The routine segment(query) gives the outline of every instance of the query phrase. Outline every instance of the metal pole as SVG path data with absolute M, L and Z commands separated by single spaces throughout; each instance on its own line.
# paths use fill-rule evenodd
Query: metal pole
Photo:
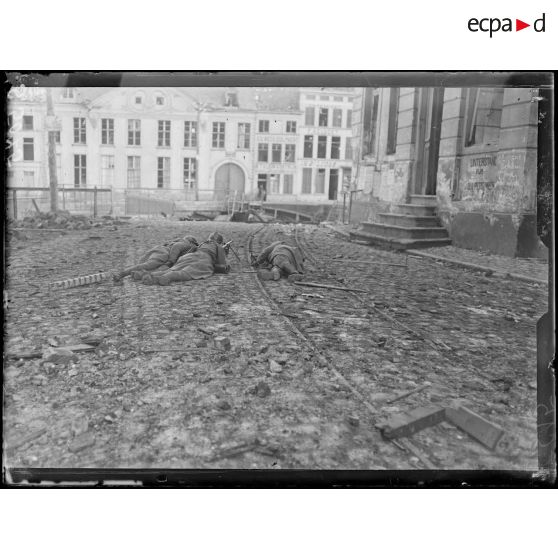
M 51 92 L 49 87 L 46 87 L 47 121 L 48 160 L 50 193 L 50 210 L 54 213 L 58 211 L 58 190 L 56 160 L 56 151 L 54 134 L 50 132 L 54 132 L 54 110 Z
M 350 225 L 351 219 L 352 204 L 353 198 L 353 192 L 352 190 L 349 194 L 349 201 L 348 218 L 348 222 Z
M 345 220 L 346 204 L 346 200 L 347 192 L 343 192 L 343 207 L 342 220 L 342 224 L 345 224 Z
M 95 185 L 94 189 L 93 198 L 93 217 L 96 218 L 97 216 L 98 209 L 97 204 L 97 188 Z
M 17 220 L 17 191 L 15 190 L 14 189 L 12 193 L 13 201 L 13 208 L 14 220 L 18 221 Z

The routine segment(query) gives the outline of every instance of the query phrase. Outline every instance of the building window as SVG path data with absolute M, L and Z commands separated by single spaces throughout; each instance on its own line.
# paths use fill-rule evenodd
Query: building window
M 112 155 L 101 155 L 101 185 L 107 187 L 112 187 L 114 184 L 114 167 L 115 169 L 114 156 Z
M 140 105 L 142 102 L 142 97 L 141 95 L 137 95 L 136 97 L 135 95 L 135 104 Z
M 195 189 L 197 182 L 197 167 L 195 158 L 184 158 L 184 172 L 183 181 L 185 189 Z
M 33 116 L 31 115 L 24 115 L 23 117 L 22 128 L 24 131 L 28 131 L 33 130 Z
M 292 194 L 293 192 L 293 175 L 291 174 L 285 174 L 283 177 L 283 194 Z
M 212 148 L 224 148 L 225 144 L 225 122 L 213 122 L 212 127 Z
M 237 147 L 240 149 L 250 149 L 250 127 L 251 129 L 250 123 L 238 123 L 238 142 Z
M 279 182 L 279 174 L 270 174 L 269 177 L 269 182 L 271 193 L 275 194 L 279 194 L 280 193 Z
M 63 88 L 62 91 L 62 97 L 66 99 L 70 98 L 74 98 L 74 92 L 73 88 Z
M 49 142 L 53 141 L 56 144 L 60 144 L 61 140 L 61 135 L 60 131 L 50 131 L 48 132 L 49 138 Z
M 318 136 L 317 158 L 326 158 L 327 144 L 327 136 Z
M 127 188 L 141 188 L 141 161 L 139 156 L 128 156 L 127 169 Z
M 259 125 L 258 129 L 260 133 L 268 133 L 269 131 L 269 120 L 259 120 L 258 127 Z
M 74 187 L 86 187 L 86 155 L 74 155 Z
M 311 135 L 305 135 L 304 138 L 304 158 L 312 158 L 313 156 L 313 136 Z
M 197 147 L 197 122 L 193 121 L 184 121 L 184 147 Z
M 305 125 L 308 126 L 314 126 L 315 118 L 315 107 L 306 107 L 305 110 Z
M 24 184 L 23 184 L 25 188 L 32 188 L 35 186 L 34 181 L 34 171 L 24 171 Z
M 157 96 L 156 99 L 156 105 L 161 106 L 165 105 L 164 104 L 164 97 L 160 96 Z
M 342 127 L 342 109 L 333 109 L 332 114 L 332 126 L 335 127 Z
M 398 120 L 399 100 L 399 88 L 390 88 L 390 95 L 388 119 L 388 130 L 386 150 L 386 154 L 394 154 L 396 150 Z
M 166 120 L 158 120 L 158 147 L 170 147 L 171 122 L 172 121 Z
M 286 124 L 286 133 L 296 133 L 297 125 L 296 127 L 297 123 L 296 121 L 287 121 Z
M 375 94 L 373 89 L 369 88 L 365 90 L 365 96 L 363 120 L 363 155 L 369 155 L 373 154 L 375 147 L 378 112 L 379 95 Z
M 466 110 L 465 143 L 466 147 L 474 145 L 497 145 L 499 141 L 500 124 L 501 120 L 503 96 L 504 92 L 503 88 L 468 88 L 466 98 Z
M 309 94 L 304 97 L 308 100 L 315 100 L 316 98 L 316 96 L 312 94 Z
M 138 119 L 132 119 L 128 121 L 128 145 L 134 146 L 139 146 L 141 143 L 141 121 Z
M 74 127 L 74 144 L 86 144 L 86 122 L 84 117 L 78 117 L 73 119 Z
M 157 172 L 157 188 L 170 188 L 170 157 L 158 157 Z
M 101 145 L 114 145 L 114 119 L 104 118 L 101 121 Z
M 322 168 L 318 168 L 317 171 L 315 179 L 315 193 L 318 194 L 323 194 L 325 191 L 325 177 L 326 169 Z
M 295 162 L 295 157 L 296 145 L 294 144 L 285 144 L 285 162 Z
M 328 125 L 328 109 L 326 108 L 320 108 L 319 112 L 318 121 L 318 125 L 321 127 L 327 127 Z
M 281 162 L 281 156 L 282 148 L 281 144 L 272 144 L 272 162 Z
M 346 137 L 345 150 L 345 159 L 350 160 L 352 160 L 353 155 L 352 154 L 352 142 L 350 137 Z
M 258 146 L 258 161 L 263 162 L 267 162 L 268 160 L 268 153 L 269 147 L 267 143 L 259 143 Z
M 341 137 L 337 136 L 333 136 L 331 140 L 331 153 L 330 158 L 333 159 L 339 159 L 340 157 L 340 153 Z
M 346 127 L 349 128 L 352 126 L 352 111 L 353 110 L 349 109 L 346 114 Z
M 34 139 L 32 138 L 23 138 L 23 157 L 24 161 L 33 161 L 34 159 Z
M 7 117 L 8 131 L 10 132 L 12 131 L 13 123 L 13 114 L 8 114 Z
M 336 102 L 343 102 L 343 97 L 341 96 L 334 96 L 333 99 Z
M 226 92 L 225 95 L 225 101 L 224 106 L 238 107 L 238 96 L 236 92 Z
M 310 194 L 312 191 L 312 168 L 303 168 L 302 181 L 302 193 L 305 194 Z
M 327 95 L 320 95 L 319 99 L 322 101 L 329 101 L 330 99 L 331 98 Z

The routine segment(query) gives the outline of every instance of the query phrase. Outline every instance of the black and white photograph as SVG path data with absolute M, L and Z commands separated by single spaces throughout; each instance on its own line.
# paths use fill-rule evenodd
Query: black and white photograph
M 41 469 L 118 469 L 265 471 L 401 471 L 500 471 L 552 475 L 555 468 L 554 384 L 548 365 L 553 357 L 549 261 L 553 222 L 552 74 L 463 73 L 458 77 L 400 72 L 371 74 L 343 82 L 341 73 L 323 84 L 292 78 L 273 86 L 245 78 L 222 85 L 187 86 L 130 75 L 116 85 L 82 85 L 69 74 L 54 86 L 8 75 L 6 144 L 4 330 L 4 472 L 11 483 Z

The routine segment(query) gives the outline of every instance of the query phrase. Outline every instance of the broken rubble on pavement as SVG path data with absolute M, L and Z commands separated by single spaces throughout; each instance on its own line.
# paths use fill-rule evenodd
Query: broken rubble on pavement
M 418 259 L 408 259 L 408 271 L 394 265 L 346 266 L 351 259 L 385 264 L 405 262 L 403 256 L 344 241 L 323 227 L 268 224 L 254 237 L 253 250 L 275 237 L 294 244 L 295 234 L 302 235 L 323 268 L 310 264 L 303 286 L 282 281 L 264 286 L 271 300 L 265 298 L 254 275 L 237 273 L 250 268 L 247 262 L 231 259 L 231 274 L 168 289 L 150 289 L 128 280 L 118 287 L 107 281 L 72 289 L 48 290 L 48 284 L 84 274 L 84 261 L 92 272 L 135 261 L 142 249 L 185 230 L 203 238 L 216 227 L 215 223 L 162 220 L 155 223 L 134 221 L 122 229 L 99 228 L 102 241 L 85 240 L 79 229 L 58 237 L 36 234 L 31 241 L 17 240 L 17 250 L 10 251 L 6 351 L 10 367 L 5 379 L 7 431 L 26 441 L 9 452 L 13 464 L 47 467 L 227 467 L 338 468 L 412 468 L 425 461 L 441 468 L 536 468 L 536 423 L 532 384 L 535 378 L 533 324 L 544 309 L 545 291 L 528 284 L 477 275 L 472 271 L 440 266 Z M 442 408 L 443 419 L 393 441 L 413 441 L 400 447 L 383 438 L 377 424 L 420 407 Z M 224 222 L 217 225 L 244 258 L 250 236 L 260 225 Z M 473 432 L 470 418 L 449 421 L 448 407 L 457 399 L 467 401 L 459 407 L 480 417 Z M 23 426 L 42 420 L 44 431 L 35 429 L 27 441 Z M 335 375 L 334 369 L 361 395 L 367 406 Z M 367 303 L 361 306 L 345 289 L 351 289 Z M 511 303 L 517 320 L 506 319 Z

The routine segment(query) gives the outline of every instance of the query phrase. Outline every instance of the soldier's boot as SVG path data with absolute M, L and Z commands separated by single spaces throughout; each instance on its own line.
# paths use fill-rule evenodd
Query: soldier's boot
M 151 285 L 155 284 L 155 281 L 153 276 L 149 273 L 145 273 L 145 274 L 142 279 L 142 284 L 147 285 Z
M 274 265 L 271 271 L 273 281 L 277 281 L 280 279 L 281 275 L 281 271 L 279 267 L 275 266 Z

